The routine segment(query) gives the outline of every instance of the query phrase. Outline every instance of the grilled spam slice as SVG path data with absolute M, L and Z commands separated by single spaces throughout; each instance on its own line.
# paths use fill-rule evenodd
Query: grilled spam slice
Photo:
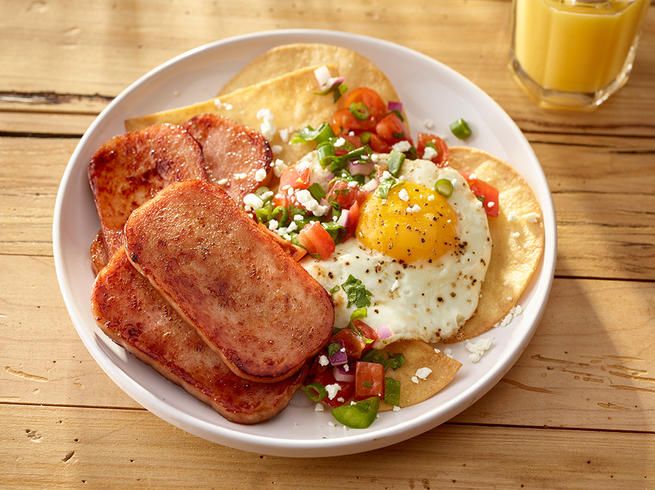
M 208 404 L 226 418 L 234 422 L 248 424 L 260 422 L 269 419 L 286 407 L 293 394 L 300 385 L 306 370 L 301 370 L 293 377 L 279 383 L 267 384 L 249 382 L 238 377 L 227 368 L 220 356 L 207 346 L 193 328 L 185 322 L 147 280 L 136 271 L 129 262 L 123 249 L 120 249 L 102 271 L 95 282 L 92 294 L 92 306 L 99 326 L 112 340 L 202 401 Z
M 165 186 L 173 182 L 192 179 L 206 179 L 204 160 L 200 146 L 181 126 L 162 124 L 114 137 L 98 149 L 89 163 L 88 175 L 101 225 L 106 246 L 110 256 L 122 245 L 122 228 L 131 212 L 152 197 Z
M 238 375 L 247 379 L 264 382 L 274 382 L 292 375 L 327 342 L 333 325 L 334 311 L 329 294 L 269 236 L 217 185 L 196 181 L 190 181 L 171 185 L 131 215 L 125 227 L 125 241 L 129 259 L 135 266 L 197 330 L 209 345 L 222 355 L 229 367 Z
M 267 185 L 272 176 L 272 161 L 273 155 L 269 143 L 261 133 L 216 114 L 202 114 L 192 118 L 184 126 L 201 146 L 205 160 L 205 167 L 209 180 L 220 185 L 239 203 L 246 194 L 256 191 L 258 187 Z
M 101 269 L 107 264 L 109 259 L 107 250 L 105 244 L 103 235 L 101 230 L 99 230 L 96 235 L 90 246 L 90 254 L 93 273 L 97 276 Z

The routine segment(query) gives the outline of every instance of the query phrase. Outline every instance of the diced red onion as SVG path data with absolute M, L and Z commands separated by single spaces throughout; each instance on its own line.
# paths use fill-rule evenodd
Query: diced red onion
M 340 366 L 333 368 L 333 376 L 337 382 L 346 382 L 350 383 L 355 381 L 355 376 L 353 373 L 347 372 Z
M 327 71 L 327 78 L 326 75 L 326 71 L 321 69 L 327 67 L 320 67 L 314 71 L 314 74 L 319 86 L 319 90 L 318 94 L 325 95 L 335 88 L 341 85 L 345 81 L 344 77 L 329 77 L 329 71 Z
M 347 353 L 346 352 L 339 349 L 329 357 L 330 364 L 334 366 L 340 366 L 347 363 L 348 361 Z
M 320 88 L 324 88 L 327 84 L 331 77 L 330 71 L 327 66 L 324 65 L 319 67 L 314 70 L 314 75 L 317 81 Z
M 389 101 L 388 104 L 388 110 L 391 111 L 397 111 L 402 112 L 403 110 L 403 105 L 401 102 L 397 101 Z
M 385 325 L 384 325 L 377 327 L 378 339 L 379 340 L 384 340 L 390 338 L 393 334 L 393 333 L 389 327 Z
M 368 175 L 372 172 L 373 168 L 373 163 L 368 163 L 364 164 L 360 163 L 359 164 L 352 162 L 348 162 L 348 170 L 351 175 Z

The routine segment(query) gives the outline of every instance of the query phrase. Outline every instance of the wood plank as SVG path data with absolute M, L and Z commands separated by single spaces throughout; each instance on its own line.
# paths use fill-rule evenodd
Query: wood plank
M 475 487 L 514 488 L 641 488 L 650 486 L 655 475 L 655 434 L 619 433 L 446 425 L 392 447 L 353 456 L 297 460 L 246 453 L 204 441 L 176 429 L 146 412 L 96 409 L 0 406 L 0 415 L 11 422 L 0 435 L 0 468 L 4 488 L 91 486 L 95 488 L 132 488 L 136 487 L 175 488 L 189 487 L 236 488 L 361 488 L 365 486 L 390 489 L 409 488 Z
M 655 134 L 655 100 L 651 95 L 655 90 L 655 7 L 649 9 L 634 70 L 629 84 L 595 113 L 560 113 L 538 109 L 516 86 L 506 66 L 510 41 L 511 3 L 470 0 L 463 9 L 463 1 L 405 2 L 381 1 L 375 8 L 366 3 L 351 3 L 347 9 L 335 8 L 330 4 L 317 4 L 308 9 L 301 3 L 282 4 L 263 0 L 203 3 L 190 8 L 187 1 L 175 0 L 162 9 L 157 2 L 118 2 L 89 4 L 80 0 L 53 0 L 32 2 L 19 9 L 6 0 L 0 4 L 0 28 L 10 43 L 0 54 L 0 64 L 6 69 L 0 82 L 0 109 L 48 110 L 74 112 L 99 111 L 109 99 L 149 69 L 186 50 L 219 38 L 263 30 L 298 27 L 338 29 L 387 39 L 420 51 L 451 66 L 478 84 L 501 104 L 524 130 L 635 135 L 651 136 Z M 397 25 L 411 25 L 412 29 L 398 29 Z M 170 32 L 169 36 L 159 36 L 160 31 Z M 97 30 L 98 25 L 112 26 Z M 88 97 L 72 96 L 85 93 Z
M 651 303 L 655 293 L 655 283 L 561 279 L 556 281 L 544 319 L 525 353 L 506 377 L 492 392 L 458 418 L 460 422 L 544 426 L 552 426 L 655 431 L 655 306 Z M 0 402 L 35 404 L 124 407 L 138 407 L 105 376 L 86 351 L 71 325 L 57 290 L 52 259 L 46 257 L 0 256 L 0 357 L 2 364 L 0 375 Z
M 78 137 L 83 134 L 96 117 L 96 114 L 73 114 L 49 112 L 30 112 L 0 111 L 0 134 L 5 133 L 9 133 L 23 135 L 35 134 L 40 135 L 60 135 L 74 137 Z
M 655 189 L 655 175 L 652 171 L 652 155 L 655 151 L 655 145 L 651 139 L 589 136 L 574 137 L 539 133 L 529 136 L 546 172 L 555 199 L 560 237 L 557 274 L 570 276 L 655 279 L 655 197 L 648 189 Z M 6 163 L 0 169 L 0 253 L 11 254 L 51 255 L 51 219 L 59 179 L 76 143 L 75 139 L 19 138 L 0 138 L 0 160 Z

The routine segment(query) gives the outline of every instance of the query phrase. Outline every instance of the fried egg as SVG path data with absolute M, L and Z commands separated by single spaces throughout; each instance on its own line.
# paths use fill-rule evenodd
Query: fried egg
M 335 328 L 347 327 L 356 305 L 348 306 L 347 297 L 341 286 L 351 275 L 360 280 L 371 294 L 371 302 L 364 321 L 384 336 L 391 330 L 391 335 L 379 343 L 385 344 L 402 339 L 419 339 L 432 343 L 452 337 L 475 311 L 491 253 L 491 241 L 486 213 L 462 176 L 455 169 L 439 168 L 429 161 L 408 159 L 403 165 L 397 184 L 391 187 L 385 199 L 377 193 L 371 194 L 362 206 L 355 239 L 350 239 L 336 246 L 335 254 L 326 260 L 306 258 L 300 264 L 333 295 L 335 310 Z M 448 198 L 435 191 L 435 182 L 445 178 L 453 184 L 453 193 Z

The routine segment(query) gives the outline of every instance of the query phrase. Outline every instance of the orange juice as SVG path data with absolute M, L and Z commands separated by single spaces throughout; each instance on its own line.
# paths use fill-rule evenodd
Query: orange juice
M 533 92 L 538 89 L 543 100 L 557 95 L 561 105 L 597 105 L 625 82 L 631 67 L 640 25 L 651 0 L 515 0 L 514 37 L 513 41 L 514 69 L 518 77 L 529 78 L 524 85 Z M 565 97 L 568 93 L 580 97 Z

